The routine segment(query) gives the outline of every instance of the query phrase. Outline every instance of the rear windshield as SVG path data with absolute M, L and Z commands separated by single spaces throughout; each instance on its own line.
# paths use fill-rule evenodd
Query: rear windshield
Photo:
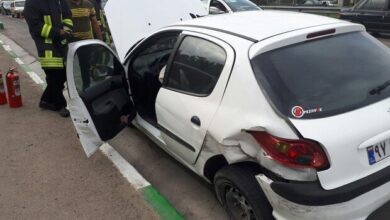
M 389 97 L 390 93 L 390 50 L 365 32 L 355 32 L 306 42 L 285 47 L 258 55 L 251 61 L 258 83 L 266 92 L 277 109 L 286 116 L 294 118 L 320 118 L 339 114 L 359 108 Z
M 233 12 L 244 11 L 248 11 L 261 10 L 256 5 L 249 0 L 225 0 L 225 3 L 231 8 Z

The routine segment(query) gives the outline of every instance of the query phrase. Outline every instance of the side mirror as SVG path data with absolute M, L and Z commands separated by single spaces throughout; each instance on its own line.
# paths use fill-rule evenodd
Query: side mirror
M 209 9 L 209 14 L 224 14 L 225 12 L 218 8 L 213 6 L 212 5 Z

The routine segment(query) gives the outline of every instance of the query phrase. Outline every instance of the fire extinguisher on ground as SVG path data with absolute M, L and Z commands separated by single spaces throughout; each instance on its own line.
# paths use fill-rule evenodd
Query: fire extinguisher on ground
M 8 104 L 7 103 L 7 101 L 5 89 L 3 78 L 2 72 L 0 70 L 0 105 Z
M 12 108 L 17 108 L 22 106 L 22 101 L 20 87 L 19 75 L 17 73 L 16 67 L 11 67 L 7 73 L 6 76 L 7 89 L 8 99 L 9 106 Z

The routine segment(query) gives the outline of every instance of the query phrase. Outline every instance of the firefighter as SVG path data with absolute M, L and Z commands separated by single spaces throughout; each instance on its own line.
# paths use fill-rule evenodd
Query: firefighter
M 66 74 L 64 62 L 64 58 L 66 54 L 68 39 L 70 39 L 72 35 L 73 23 L 71 19 L 71 12 L 66 1 L 67 0 L 26 0 L 24 12 L 31 36 L 35 42 L 38 52 L 39 59 L 42 68 L 45 72 L 47 85 L 40 100 L 39 107 L 47 110 L 58 111 L 62 117 L 69 117 L 69 112 L 66 108 L 66 101 L 63 95 L 64 84 L 66 80 Z
M 106 44 L 110 46 L 111 44 L 111 39 L 108 25 L 104 11 L 102 7 L 102 5 L 101 0 L 91 0 L 91 3 L 93 3 L 96 13 L 97 20 L 102 34 L 103 40 Z
M 67 0 L 72 13 L 72 19 L 74 23 L 74 29 L 72 42 L 81 40 L 94 39 L 96 35 L 97 39 L 103 40 L 102 34 L 98 23 L 94 6 L 90 1 L 86 0 Z M 91 79 L 90 72 L 91 67 L 95 63 L 94 59 L 96 55 L 90 53 L 89 48 L 80 48 L 77 52 L 79 61 L 82 79 L 83 87 L 83 91 L 89 88 Z

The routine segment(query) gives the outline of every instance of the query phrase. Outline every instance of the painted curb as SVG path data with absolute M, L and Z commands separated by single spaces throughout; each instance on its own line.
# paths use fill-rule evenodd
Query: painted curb
M 150 186 L 143 188 L 139 190 L 143 196 L 143 197 L 153 208 L 159 215 L 161 219 L 166 220 L 184 220 L 184 217 L 170 204 L 168 200 L 159 193 L 154 187 L 150 185 Z
M 100 147 L 100 151 L 112 162 L 117 169 L 123 176 L 136 190 L 142 197 L 159 216 L 163 220 L 183 220 L 185 219 L 164 196 L 160 194 L 156 188 L 155 188 L 128 162 L 111 146 L 107 142 Z M 0 39 L 0 46 L 4 48 L 8 53 L 30 78 L 43 89 L 46 87 L 46 83 L 26 64 L 19 58 L 9 45 L 3 44 L 5 43 Z M 1 37 L 5 35 L 0 34 Z

